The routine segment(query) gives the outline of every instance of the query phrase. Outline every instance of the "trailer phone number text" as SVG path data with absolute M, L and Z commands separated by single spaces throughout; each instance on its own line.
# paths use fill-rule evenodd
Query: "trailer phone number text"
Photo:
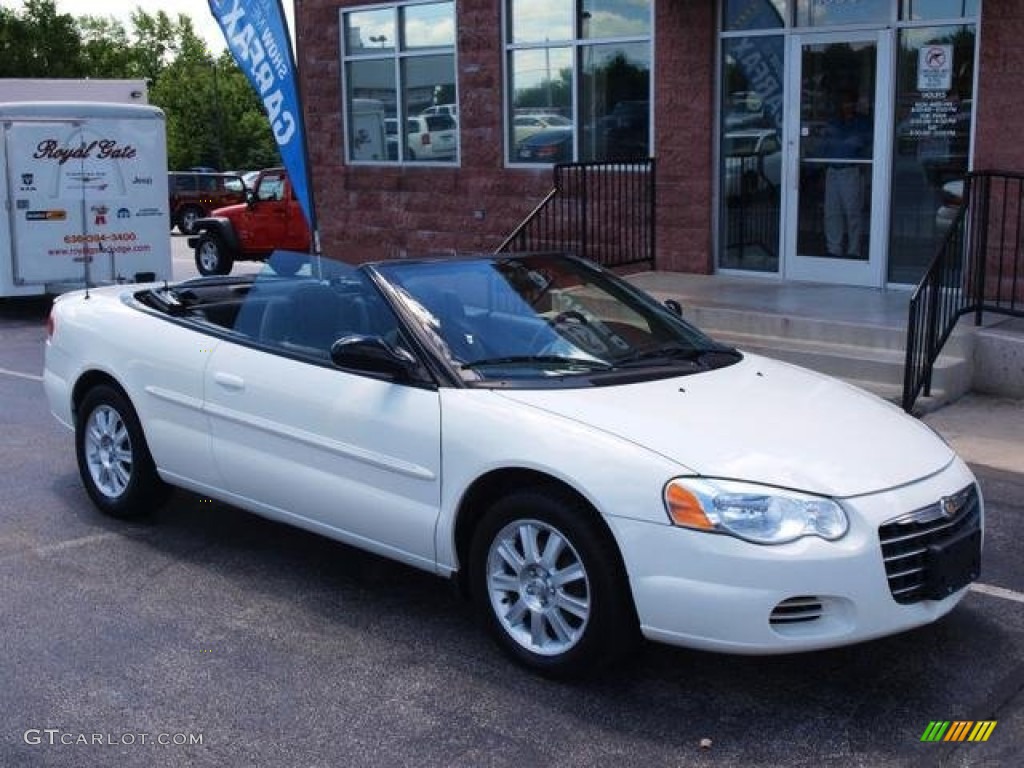
M 62 238 L 65 244 L 76 244 L 90 242 L 104 242 L 133 241 L 137 240 L 137 233 L 133 232 L 121 232 L 117 233 L 101 233 L 79 234 L 66 235 Z

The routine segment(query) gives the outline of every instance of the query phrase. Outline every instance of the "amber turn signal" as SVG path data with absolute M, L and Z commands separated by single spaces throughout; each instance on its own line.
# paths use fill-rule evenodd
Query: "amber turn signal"
M 670 483 L 665 490 L 665 501 L 669 516 L 676 525 L 705 530 L 711 530 L 715 527 L 705 514 L 697 497 L 690 491 L 674 483 Z

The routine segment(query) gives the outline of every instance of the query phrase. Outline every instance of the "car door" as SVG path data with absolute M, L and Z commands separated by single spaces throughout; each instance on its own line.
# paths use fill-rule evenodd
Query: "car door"
M 431 567 L 435 561 L 434 530 L 438 514 L 441 474 L 439 397 L 435 388 L 389 381 L 338 369 L 327 360 L 330 340 L 352 332 L 372 332 L 365 309 L 340 322 L 331 314 L 329 333 L 317 341 L 309 326 L 328 322 L 317 298 L 330 288 L 306 280 L 303 295 L 274 299 L 253 346 L 224 342 L 213 352 L 207 371 L 205 408 L 210 418 L 214 458 L 229 491 L 244 506 L 284 521 L 295 523 L 421 567 Z M 299 326 L 307 339 L 284 333 L 281 328 Z
M 305 228 L 296 224 L 304 221 L 304 217 L 298 210 L 299 204 L 292 194 L 285 171 L 265 171 L 254 190 L 255 204 L 243 213 L 245 237 L 244 247 L 246 251 L 256 253 L 268 253 L 277 249 L 304 250 L 307 246 Z

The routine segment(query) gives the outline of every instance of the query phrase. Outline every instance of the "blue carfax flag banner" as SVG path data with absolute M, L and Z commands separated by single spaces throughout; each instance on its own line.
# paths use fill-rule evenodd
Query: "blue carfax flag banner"
M 310 191 L 302 114 L 298 91 L 297 74 L 286 22 L 280 0 L 209 0 L 210 9 L 220 26 L 232 54 L 262 101 L 292 185 L 311 229 L 315 231 L 314 210 Z

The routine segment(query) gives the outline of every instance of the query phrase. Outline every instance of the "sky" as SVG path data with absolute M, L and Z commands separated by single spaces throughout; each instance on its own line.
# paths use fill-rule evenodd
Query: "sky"
M 56 0 L 57 11 L 75 16 L 89 15 L 106 17 L 113 16 L 122 22 L 127 29 L 131 29 L 130 20 L 131 14 L 137 7 L 153 15 L 161 9 L 174 19 L 180 12 L 189 16 L 198 35 L 205 40 L 212 52 L 218 52 L 226 47 L 223 36 L 210 11 L 208 0 L 110 0 L 100 3 L 95 0 Z M 282 0 L 288 20 L 289 27 L 294 37 L 293 0 Z M 0 0 L 0 5 L 14 9 L 20 9 L 23 4 L 20 0 Z

